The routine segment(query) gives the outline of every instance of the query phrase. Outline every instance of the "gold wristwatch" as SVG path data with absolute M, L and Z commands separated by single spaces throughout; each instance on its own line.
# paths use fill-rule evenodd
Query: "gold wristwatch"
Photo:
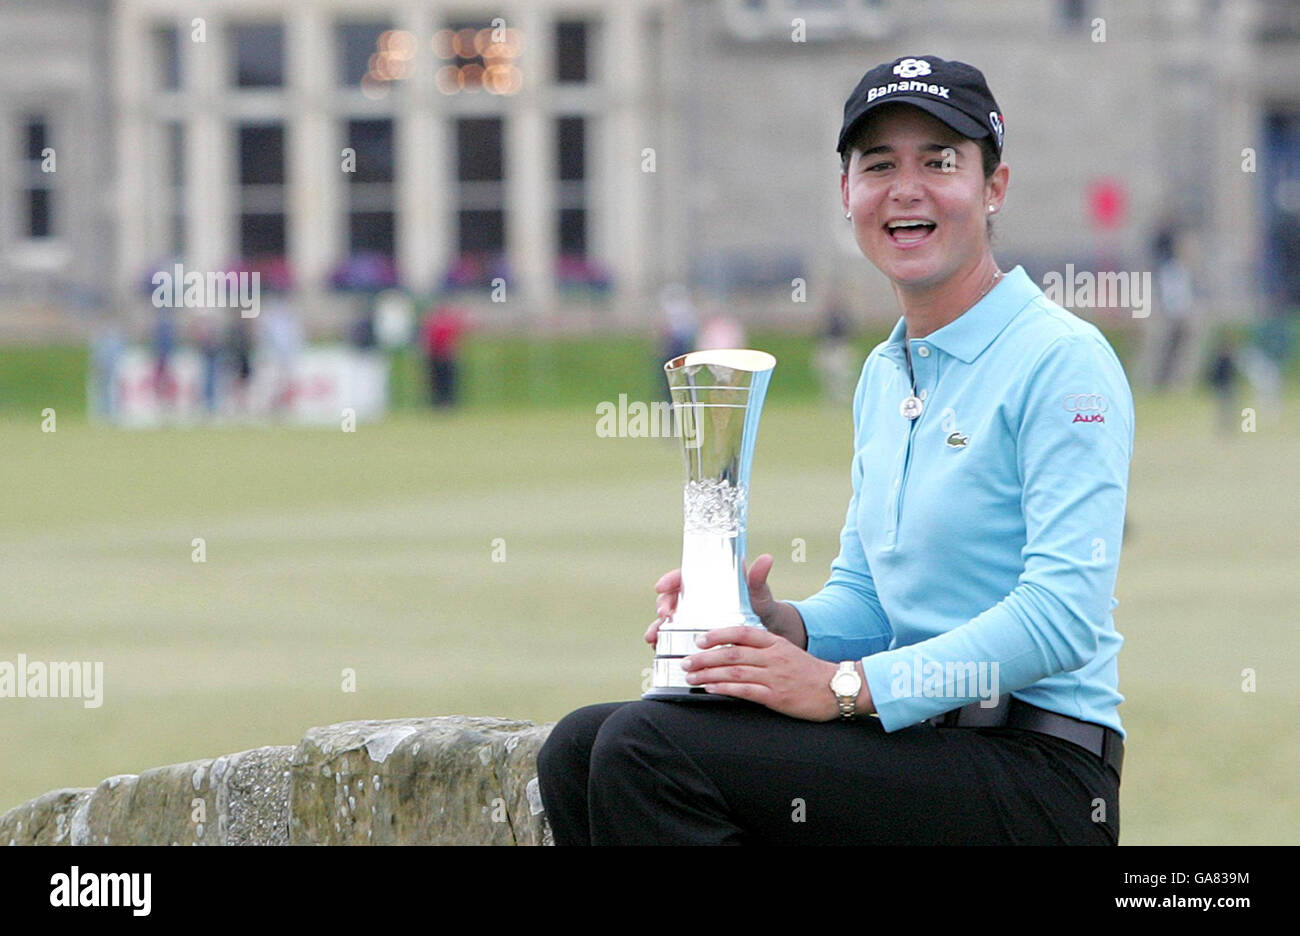
M 831 691 L 835 694 L 839 705 L 841 718 L 848 720 L 854 718 L 855 714 L 856 701 L 862 686 L 862 679 L 856 668 L 856 661 L 845 661 L 840 663 L 836 673 L 830 682 Z

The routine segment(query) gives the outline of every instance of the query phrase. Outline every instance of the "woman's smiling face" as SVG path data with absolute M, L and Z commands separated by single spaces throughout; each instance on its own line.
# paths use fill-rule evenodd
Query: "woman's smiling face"
M 989 250 L 987 231 L 989 204 L 1000 208 L 1009 171 L 1001 164 L 990 180 L 985 179 L 979 145 L 918 108 L 901 104 L 880 107 L 857 140 L 849 166 L 841 181 L 844 209 L 851 211 L 856 240 L 864 255 L 893 282 L 903 287 L 931 288 L 978 264 Z

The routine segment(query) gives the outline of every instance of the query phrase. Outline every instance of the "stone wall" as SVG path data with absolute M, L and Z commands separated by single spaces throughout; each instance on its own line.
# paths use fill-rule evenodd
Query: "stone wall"
M 0 844 L 302 845 L 307 844 L 551 844 L 536 780 L 536 755 L 552 726 L 497 718 L 450 716 L 342 723 L 310 729 L 296 746 L 273 746 L 108 778 L 92 789 L 62 789 L 47 793 L 0 816 Z

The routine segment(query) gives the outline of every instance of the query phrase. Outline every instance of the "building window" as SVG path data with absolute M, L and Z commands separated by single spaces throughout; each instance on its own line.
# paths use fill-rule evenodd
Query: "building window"
M 283 124 L 278 123 L 243 123 L 236 127 L 236 145 L 239 179 L 239 230 L 240 250 L 243 257 L 282 256 L 286 253 L 286 238 L 284 136 Z
M 560 116 L 556 122 L 558 166 L 557 204 L 558 208 L 558 249 L 560 254 L 584 256 L 587 251 L 585 169 L 585 153 L 586 119 L 581 116 Z
M 501 117 L 458 118 L 456 125 L 458 200 L 458 245 L 461 253 L 500 255 L 505 252 L 505 220 L 504 123 Z
M 348 232 L 350 253 L 376 253 L 391 257 L 395 255 L 394 168 L 394 122 L 390 119 L 353 119 L 346 123 L 347 146 L 355 153 L 355 171 L 348 174 Z
M 284 85 L 284 31 L 282 25 L 265 23 L 232 25 L 230 29 L 231 45 L 233 53 L 234 85 L 239 88 L 278 88 Z
M 151 31 L 153 66 L 156 87 L 168 91 L 174 91 L 180 89 L 179 42 L 179 31 L 174 25 L 158 25 Z
M 341 87 L 359 89 L 365 97 L 376 100 L 386 97 L 390 90 L 409 77 L 417 48 L 415 35 L 408 31 L 392 29 L 387 23 L 376 21 L 363 22 L 345 22 L 337 24 L 335 31 L 338 68 L 337 77 Z
M 435 56 L 444 63 L 435 71 L 435 83 L 441 93 L 448 95 L 485 90 L 492 95 L 513 95 L 522 88 L 522 71 L 516 63 L 521 53 L 522 43 L 520 32 L 513 28 L 493 28 L 480 23 L 452 22 L 435 34 L 432 43 Z
M 359 87 L 366 75 L 371 72 L 372 58 L 380 52 L 380 37 L 391 29 L 388 23 L 377 21 L 340 23 L 336 25 L 336 37 L 338 60 L 338 83 L 345 87 Z
M 47 120 L 43 115 L 29 115 L 21 121 L 20 127 L 23 180 L 20 196 L 21 216 L 21 233 L 25 238 L 41 240 L 53 238 L 55 234 L 54 216 L 55 202 L 53 165 L 48 162 L 54 155 L 49 138 Z
M 588 79 L 588 24 L 582 21 L 560 21 L 555 24 L 555 61 L 556 69 L 555 82 L 560 83 L 585 83 Z

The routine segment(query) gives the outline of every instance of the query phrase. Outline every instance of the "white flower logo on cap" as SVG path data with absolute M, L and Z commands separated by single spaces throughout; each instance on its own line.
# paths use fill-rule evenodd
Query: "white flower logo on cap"
M 996 111 L 989 112 L 989 121 L 992 129 L 996 135 L 997 143 L 999 148 L 1003 145 L 1004 131 L 1004 124 L 1001 115 Z
M 907 58 L 902 60 L 893 68 L 893 72 L 900 77 L 906 79 L 929 75 L 932 70 L 930 64 L 922 59 Z

